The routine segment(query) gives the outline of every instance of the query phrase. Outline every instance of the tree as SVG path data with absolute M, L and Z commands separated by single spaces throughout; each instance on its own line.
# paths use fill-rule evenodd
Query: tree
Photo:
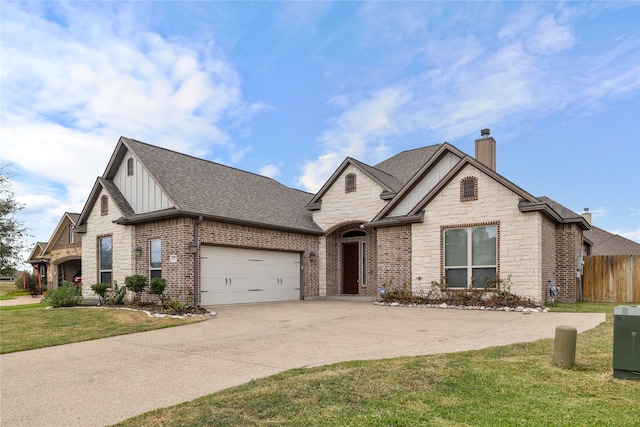
M 17 202 L 11 189 L 10 175 L 6 171 L 6 165 L 0 166 L 0 275 L 4 276 L 13 274 L 18 266 L 23 262 L 20 255 L 22 251 L 26 249 L 27 245 L 26 241 L 28 236 L 27 230 L 22 221 L 17 220 L 14 216 L 14 214 L 24 209 L 24 205 Z

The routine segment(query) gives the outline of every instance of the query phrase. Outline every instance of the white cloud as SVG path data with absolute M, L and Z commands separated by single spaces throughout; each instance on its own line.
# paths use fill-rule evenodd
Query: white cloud
M 307 162 L 303 167 L 303 175 L 297 179 L 298 184 L 303 186 L 307 191 L 315 192 L 322 186 L 328 177 L 346 156 L 358 158 L 365 161 L 373 159 L 369 152 L 375 152 L 379 155 L 380 151 L 376 146 L 384 145 L 384 137 L 401 132 L 402 120 L 396 115 L 402 106 L 411 98 L 402 88 L 394 87 L 378 91 L 367 99 L 361 99 L 332 121 L 332 127 L 323 134 L 319 140 L 325 152 L 315 160 Z
M 612 49 L 586 50 L 575 35 L 576 15 L 565 4 L 546 13 L 544 5 L 527 5 L 501 21 L 490 11 L 486 15 L 505 23 L 501 26 L 477 25 L 478 31 L 438 31 L 442 10 L 437 6 L 427 8 L 404 4 L 366 4 L 360 10 L 359 21 L 353 24 L 354 28 L 377 28 L 362 38 L 367 46 L 374 44 L 379 51 L 375 71 L 363 72 L 357 84 L 330 96 L 326 104 L 338 111 L 319 140 L 322 148 L 317 158 L 306 163 L 297 182 L 309 191 L 317 190 L 346 156 L 354 156 L 364 161 L 377 160 L 371 153 L 395 139 L 433 141 L 454 140 L 486 127 L 498 126 L 524 133 L 536 121 L 559 110 L 587 113 L 601 102 L 624 98 L 640 88 L 640 63 L 632 60 L 639 54 L 637 40 L 623 39 Z M 467 23 L 476 9 L 470 4 L 469 15 L 451 13 L 445 22 Z M 414 16 L 419 16 L 424 24 L 416 24 Z M 375 37 L 380 31 L 389 37 Z M 373 94 L 363 98 L 362 93 Z
M 82 3 L 4 3 L 2 7 L 1 50 L 2 67 L 1 74 L 2 97 L 0 134 L 3 144 L 0 161 L 13 164 L 33 182 L 21 189 L 21 199 L 27 203 L 27 210 L 21 214 L 30 220 L 56 225 L 65 210 L 79 212 L 97 176 L 102 174 L 119 136 L 123 135 L 194 155 L 205 156 L 215 147 L 225 150 L 237 160 L 241 156 L 227 131 L 219 124 L 226 119 L 238 124 L 266 108 L 261 102 L 247 105 L 242 101 L 240 76 L 212 44 L 200 50 L 185 44 L 184 40 L 166 39 L 156 33 L 146 32 L 138 19 L 131 15 L 127 4 L 101 3 L 90 9 Z M 48 180 L 60 185 L 54 198 L 49 194 L 50 188 L 33 183 Z M 30 211 L 37 211 L 40 219 L 30 216 Z
M 528 38 L 526 42 L 528 49 L 537 54 L 544 55 L 554 54 L 572 48 L 576 42 L 571 27 L 559 25 L 553 15 L 545 15 L 537 24 L 535 31 Z
M 640 243 L 640 228 L 637 228 L 637 229 L 626 232 L 620 232 L 616 233 L 626 238 L 634 241 L 638 243 Z
M 274 165 L 271 164 L 263 166 L 260 170 L 258 174 L 272 178 L 274 178 L 280 175 L 280 171 L 278 167 Z

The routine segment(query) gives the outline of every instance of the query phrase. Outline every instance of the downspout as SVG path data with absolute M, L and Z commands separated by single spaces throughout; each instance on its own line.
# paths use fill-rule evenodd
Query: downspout
M 193 302 L 196 307 L 200 305 L 199 280 L 199 254 L 200 250 L 198 230 L 199 230 L 199 225 L 203 222 L 203 217 L 200 215 L 194 225 L 194 239 L 196 250 L 195 248 L 194 259 L 194 300 Z

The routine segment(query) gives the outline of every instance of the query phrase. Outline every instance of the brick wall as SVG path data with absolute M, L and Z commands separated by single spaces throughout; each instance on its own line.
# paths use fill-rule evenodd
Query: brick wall
M 143 251 L 136 261 L 136 272 L 149 277 L 149 239 L 162 239 L 162 277 L 167 280 L 167 289 L 164 293 L 172 298 L 185 302 L 192 297 L 194 281 L 193 276 L 194 269 L 193 258 L 188 245 L 193 240 L 195 219 L 189 218 L 180 218 L 137 225 L 136 231 L 136 244 L 142 246 Z M 317 255 L 319 248 L 319 238 L 314 236 L 204 220 L 198 227 L 199 244 L 287 251 L 302 252 L 303 268 L 302 273 L 305 296 L 319 296 L 318 275 L 318 260 L 310 260 L 309 253 L 313 250 Z M 155 300 L 156 296 L 145 294 L 143 300 Z M 174 255 L 175 262 L 171 262 L 171 255 Z
M 340 226 L 323 239 L 325 243 L 324 247 L 325 251 L 325 270 L 323 275 L 324 279 L 325 291 L 324 295 L 339 295 L 343 293 L 343 269 L 342 244 L 348 242 L 357 242 L 360 244 L 359 251 L 359 264 L 360 278 L 358 290 L 358 294 L 364 296 L 375 296 L 377 293 L 377 243 L 376 245 L 377 237 L 376 233 L 369 229 L 365 230 L 366 236 L 354 238 L 342 238 L 343 234 L 352 230 L 360 230 L 359 223 L 351 223 Z M 366 257 L 366 283 L 363 279 L 362 243 L 365 243 Z
M 378 285 L 386 284 L 388 288 L 395 288 L 408 283 L 412 278 L 412 236 L 411 225 L 404 225 L 400 226 L 378 228 L 376 232 L 377 236 L 377 275 Z
M 200 244 L 207 244 L 264 249 L 299 252 L 303 253 L 302 275 L 305 296 L 319 296 L 318 265 L 318 259 L 311 260 L 308 254 L 312 251 L 319 254 L 319 237 L 315 236 L 275 230 L 210 221 L 203 221 L 199 229 L 199 236 Z M 193 233 L 193 226 L 191 226 L 187 243 L 191 240 Z
M 554 223 L 549 218 L 543 217 L 542 224 L 542 252 L 541 256 L 542 272 L 542 301 L 548 301 L 550 297 L 549 290 L 549 281 L 556 281 L 556 228 Z
M 556 228 L 556 283 L 559 287 L 558 296 L 559 301 L 572 302 L 576 302 L 578 295 L 578 281 L 576 273 L 577 268 L 576 261 L 578 251 L 582 250 L 582 231 L 574 224 L 558 224 Z

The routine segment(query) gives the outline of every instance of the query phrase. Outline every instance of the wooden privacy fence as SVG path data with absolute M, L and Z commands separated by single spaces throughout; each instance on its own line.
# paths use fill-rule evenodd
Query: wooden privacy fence
M 640 302 L 640 255 L 629 256 L 618 255 L 616 256 L 593 256 L 585 257 L 583 277 L 583 300 L 597 302 Z

